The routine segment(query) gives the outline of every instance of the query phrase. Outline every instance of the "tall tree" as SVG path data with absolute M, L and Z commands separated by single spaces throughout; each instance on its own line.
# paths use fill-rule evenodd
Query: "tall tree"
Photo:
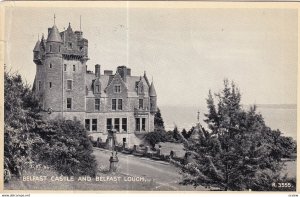
M 24 83 L 20 75 L 16 73 L 10 73 L 5 70 L 4 75 L 4 163 L 5 171 L 8 175 L 11 173 L 18 177 L 21 176 L 22 171 L 25 166 L 33 162 L 36 154 L 32 148 L 37 144 L 41 144 L 44 142 L 35 131 L 43 125 L 43 122 L 38 112 L 40 111 L 39 103 L 32 92 L 30 86 Z
M 191 184 L 195 186 L 201 185 L 208 186 L 214 186 L 226 190 L 243 190 L 250 189 L 254 190 L 279 189 L 275 187 L 273 188 L 267 185 L 280 180 L 286 180 L 286 177 L 280 177 L 280 173 L 282 166 L 279 161 L 281 157 L 277 154 L 281 146 L 276 137 L 276 135 L 279 139 L 280 134 L 266 126 L 262 116 L 256 112 L 256 107 L 254 106 L 247 111 L 242 108 L 240 103 L 241 99 L 241 95 L 239 90 L 233 82 L 229 85 L 228 80 L 224 80 L 224 87 L 222 91 L 214 96 L 219 100 L 216 106 L 214 103 L 214 98 L 209 90 L 207 102 L 208 110 L 205 121 L 211 131 L 208 134 L 203 127 L 197 129 L 201 132 L 199 140 L 190 140 L 185 145 L 187 150 L 193 157 L 192 161 L 182 166 L 183 178 L 183 184 Z M 286 139 L 283 141 L 288 143 Z
M 155 131 L 160 130 L 165 130 L 164 122 L 162 117 L 161 112 L 159 108 L 157 108 L 157 112 L 155 114 L 154 119 L 154 123 Z
M 187 139 L 190 137 L 188 133 L 184 127 L 181 133 L 184 138 Z

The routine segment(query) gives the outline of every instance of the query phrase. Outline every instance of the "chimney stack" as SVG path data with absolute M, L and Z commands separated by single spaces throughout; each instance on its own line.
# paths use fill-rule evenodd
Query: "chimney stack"
M 104 70 L 104 75 L 109 75 L 107 76 L 112 75 L 113 75 L 113 71 L 111 70 Z
M 131 76 L 131 69 L 129 68 L 127 68 L 127 75 L 130 76 Z
M 97 78 L 100 78 L 100 66 L 101 65 L 97 64 L 95 66 L 95 74 Z
M 128 68 L 127 70 L 126 66 L 118 66 L 117 69 L 118 72 L 122 78 L 125 83 L 126 81 L 127 74 Z

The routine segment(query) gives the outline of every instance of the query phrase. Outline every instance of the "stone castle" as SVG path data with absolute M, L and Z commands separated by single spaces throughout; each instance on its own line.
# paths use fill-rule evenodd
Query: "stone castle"
M 105 142 L 109 130 L 115 129 L 118 143 L 126 142 L 129 145 L 141 143 L 139 137 L 146 133 L 154 130 L 154 115 L 157 109 L 157 97 L 153 82 L 150 84 L 145 72 L 142 76 L 131 76 L 131 69 L 124 66 L 118 66 L 115 72 L 108 70 L 101 71 L 101 66 L 97 64 L 94 72 L 87 70 L 86 62 L 89 60 L 88 55 L 88 40 L 83 37 L 83 31 L 73 31 L 70 24 L 65 31 L 60 32 L 54 23 L 53 28 L 48 28 L 48 35 L 46 40 L 43 35 L 40 41 L 38 40 L 33 51 L 33 60 L 36 65 L 36 73 L 33 88 L 42 105 L 45 112 L 45 116 L 50 119 L 58 118 L 73 119 L 75 118 L 83 123 L 86 129 L 94 139 L 100 138 Z

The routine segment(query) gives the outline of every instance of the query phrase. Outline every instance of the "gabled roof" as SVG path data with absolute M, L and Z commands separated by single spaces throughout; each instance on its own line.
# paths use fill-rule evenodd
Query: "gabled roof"
M 144 80 L 143 76 L 141 80 L 140 76 L 127 76 L 126 81 L 124 83 L 127 89 L 128 95 L 128 97 L 137 97 L 138 95 L 136 89 L 136 82 L 140 82 L 140 80 L 143 82 L 144 86 L 144 96 L 147 97 L 149 96 L 149 87 L 145 79 Z M 114 78 L 116 74 L 114 75 L 101 75 L 99 79 L 100 79 L 101 87 L 101 94 L 104 98 L 106 96 L 105 89 L 113 82 L 113 78 Z M 86 73 L 86 84 L 88 88 L 89 91 L 93 91 L 92 88 L 93 80 L 97 79 L 96 78 L 95 73 Z M 118 74 L 121 79 L 122 79 L 120 75 Z
M 48 41 L 53 42 L 61 42 L 62 44 L 62 40 L 59 32 L 57 27 L 56 26 L 55 24 L 51 29 L 48 36 L 47 41 L 50 42 Z
M 128 90 L 128 88 L 126 84 L 122 78 L 118 71 L 117 71 L 115 75 L 113 77 L 109 82 L 105 88 L 105 90 L 114 82 L 112 81 L 119 79 L 120 80 L 123 85 L 124 83 L 124 87 Z
M 40 50 L 40 43 L 42 43 L 38 40 L 36 43 L 36 44 L 33 50 L 35 52 L 39 52 Z

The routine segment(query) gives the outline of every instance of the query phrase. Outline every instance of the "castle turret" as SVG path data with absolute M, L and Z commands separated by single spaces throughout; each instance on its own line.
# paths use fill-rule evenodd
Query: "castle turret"
M 48 39 L 47 37 L 47 42 L 55 42 L 62 43 L 62 40 L 59 32 L 57 27 L 55 26 L 57 25 L 52 25 L 54 26 L 50 29 L 49 30 Z
M 47 47 L 46 52 L 49 53 L 61 53 L 61 49 L 62 43 L 63 43 L 59 32 L 56 26 L 57 25 L 53 25 L 53 27 L 49 30 L 49 34 L 48 35 L 46 47 Z
M 62 111 L 61 103 L 63 102 L 62 93 L 63 86 L 61 85 L 62 77 L 62 70 L 63 66 L 62 64 L 63 60 L 62 56 L 61 49 L 63 45 L 61 37 L 58 29 L 54 23 L 53 27 L 48 29 L 48 36 L 46 41 L 44 41 L 45 45 L 45 56 L 43 61 L 43 65 L 40 70 L 42 72 L 38 76 L 39 80 L 42 85 L 42 88 L 40 92 L 42 96 L 44 110 Z M 55 97 L 55 99 L 52 98 Z
M 41 63 L 40 62 L 41 57 L 40 52 L 40 45 L 41 43 L 39 39 L 36 43 L 36 44 L 33 50 L 33 61 L 37 64 Z
M 150 111 L 151 113 L 155 113 L 157 110 L 157 99 L 156 90 L 155 90 L 153 82 L 152 82 L 149 89 L 150 105 Z
M 33 52 L 39 52 L 40 50 L 40 41 L 39 39 L 36 43 L 35 48 L 34 46 Z

